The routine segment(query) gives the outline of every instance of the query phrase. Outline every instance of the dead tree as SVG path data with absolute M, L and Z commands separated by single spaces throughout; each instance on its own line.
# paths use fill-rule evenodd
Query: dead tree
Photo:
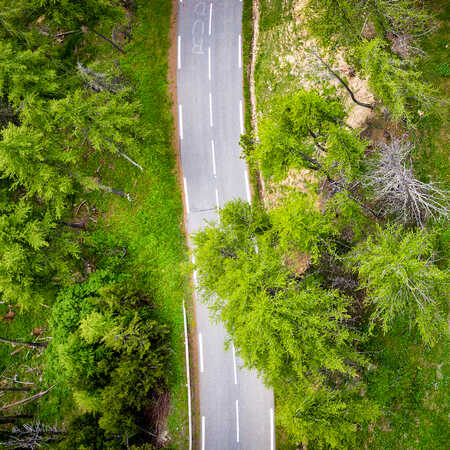
M 0 342 L 6 343 L 15 346 L 15 345 L 19 345 L 32 348 L 45 348 L 48 344 L 48 342 L 34 342 L 18 340 L 9 339 L 2 337 L 0 337 Z
M 42 391 L 34 395 L 12 403 L 7 405 L 4 405 L 0 407 L 0 411 L 8 410 L 14 407 L 29 403 L 38 399 L 39 399 L 45 395 L 52 390 L 55 386 L 55 385 L 52 386 L 44 391 Z
M 436 219 L 448 217 L 448 191 L 440 190 L 434 182 L 425 183 L 417 179 L 414 175 L 411 159 L 412 144 L 405 139 L 393 139 L 389 144 L 381 143 L 378 147 L 379 152 L 377 158 L 370 166 L 369 172 L 365 180 L 365 185 L 374 192 L 375 199 L 381 206 L 381 212 L 385 215 L 389 214 L 394 216 L 404 223 L 414 223 L 421 227 L 428 218 Z
M 104 73 L 96 72 L 78 62 L 77 64 L 77 68 L 81 76 L 86 83 L 87 86 L 96 92 L 106 92 L 116 93 L 120 91 L 123 87 L 118 77 L 115 77 L 108 73 Z
M 62 440 L 64 437 L 64 431 L 59 430 L 55 427 L 44 425 L 36 422 L 31 424 L 24 424 L 21 426 L 15 426 L 10 430 L 5 430 L 0 433 L 1 443 L 5 448 L 28 449 L 33 449 L 41 447 L 46 447 L 51 442 L 56 442 Z

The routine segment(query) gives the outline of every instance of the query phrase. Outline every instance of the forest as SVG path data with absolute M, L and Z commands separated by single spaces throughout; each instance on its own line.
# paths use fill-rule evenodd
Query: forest
M 183 322 L 181 306 L 188 281 L 181 267 L 187 255 L 181 222 L 182 212 L 181 195 L 175 171 L 175 158 L 167 81 L 170 15 L 170 1 L 88 0 L 69 2 L 62 0 L 0 0 L 0 300 L 0 424 L 0 447 L 7 448 L 147 449 L 165 446 L 170 432 L 172 445 L 183 449 L 186 408 L 182 336 Z
M 195 264 L 189 264 L 178 175 L 168 74 L 172 3 L 167 0 L 0 0 L 0 446 L 7 448 L 118 449 L 187 448 L 187 412 L 182 303 L 192 292 L 189 270 L 196 270 L 198 287 L 214 318 L 222 322 L 244 365 L 259 372 L 275 396 L 277 449 L 443 449 L 448 446 L 449 380 L 448 353 L 449 218 L 448 135 L 450 62 L 448 56 L 450 6 L 442 0 L 243 0 L 243 61 L 246 134 L 239 141 L 251 175 L 253 203 L 234 200 L 218 211 L 218 219 L 193 236 Z
M 448 147 L 449 77 L 448 42 L 449 4 L 441 1 L 391 0 L 374 1 L 344 0 L 249 0 L 244 3 L 246 133 L 240 142 L 253 177 L 253 204 L 235 200 L 220 210 L 218 223 L 211 223 L 195 236 L 195 268 L 203 294 L 215 318 L 222 321 L 245 366 L 257 370 L 276 394 L 277 448 L 398 449 L 442 449 L 448 446 L 448 243 Z

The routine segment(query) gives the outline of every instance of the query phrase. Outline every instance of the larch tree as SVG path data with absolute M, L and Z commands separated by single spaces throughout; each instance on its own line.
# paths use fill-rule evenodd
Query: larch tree
M 307 277 L 297 276 L 290 270 L 278 248 L 279 238 L 285 231 L 284 225 L 278 230 L 279 219 L 271 224 L 270 217 L 258 207 L 242 202 L 230 202 L 220 212 L 220 223 L 210 225 L 195 235 L 195 264 L 199 286 L 216 318 L 222 321 L 233 343 L 247 367 L 258 370 L 269 385 L 278 389 L 287 390 L 289 394 L 280 398 L 281 421 L 294 439 L 320 443 L 337 444 L 352 441 L 359 421 L 369 421 L 378 415 L 377 407 L 361 397 L 360 390 L 364 384 L 358 376 L 367 362 L 366 358 L 358 352 L 355 344 L 361 337 L 352 327 L 347 327 L 349 299 L 332 289 L 322 289 L 319 278 L 312 274 Z
M 372 307 L 372 326 L 380 324 L 385 332 L 391 329 L 393 322 L 400 319 L 417 328 L 424 342 L 433 346 L 442 336 L 447 335 L 446 310 L 448 299 L 448 293 L 445 289 L 449 281 L 448 273 L 439 269 L 433 262 L 433 253 L 432 238 L 424 231 L 408 231 L 400 227 L 391 226 L 384 229 L 378 227 L 378 232 L 356 247 L 346 258 L 348 267 L 357 271 L 362 288 L 366 288 L 367 300 Z
M 360 139 L 355 131 L 347 128 L 344 123 L 346 116 L 342 103 L 330 92 L 321 94 L 314 91 L 301 90 L 280 100 L 263 119 L 259 127 L 260 142 L 249 156 L 261 162 L 263 170 L 281 179 L 285 176 L 289 168 L 308 168 L 321 171 L 330 177 L 343 178 L 351 181 L 359 174 L 362 155 L 366 147 L 366 143 Z
M 410 126 L 414 127 L 414 124 L 424 116 L 436 114 L 437 92 L 431 85 L 423 80 L 420 71 L 403 63 L 399 57 L 389 52 L 386 43 L 379 39 L 374 39 L 370 41 L 363 41 L 355 50 L 362 74 L 368 77 L 368 82 L 375 95 L 389 110 L 395 119 L 404 121 Z

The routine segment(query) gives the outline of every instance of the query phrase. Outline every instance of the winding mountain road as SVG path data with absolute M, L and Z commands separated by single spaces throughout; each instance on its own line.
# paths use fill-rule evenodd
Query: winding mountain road
M 242 86 L 242 52 L 241 29 L 242 1 L 238 0 L 217 0 L 211 1 L 179 0 L 178 19 L 178 72 L 177 76 L 179 136 L 187 216 L 187 229 L 189 234 L 196 232 L 204 225 L 205 220 L 217 220 L 217 208 L 236 197 L 251 201 L 246 163 L 240 157 L 239 138 L 244 129 Z M 233 348 L 225 352 L 224 345 L 226 333 L 222 325 L 210 322 L 207 306 L 196 300 L 196 323 L 198 332 L 200 404 L 200 446 L 202 450 L 275 450 L 273 406 L 273 393 L 264 386 L 256 372 L 240 368 L 241 363 Z

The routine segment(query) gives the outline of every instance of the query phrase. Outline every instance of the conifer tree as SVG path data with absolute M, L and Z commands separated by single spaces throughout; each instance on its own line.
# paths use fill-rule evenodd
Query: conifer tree
M 369 41 L 363 41 L 355 51 L 363 74 L 368 77 L 369 85 L 377 97 L 389 110 L 395 119 L 405 121 L 410 127 L 422 117 L 436 114 L 436 101 L 437 91 L 429 84 L 423 81 L 421 72 L 404 64 L 397 56 L 388 52 L 386 43 L 378 39 Z
M 0 192 L 0 291 L 4 299 L 11 303 L 16 303 L 26 309 L 40 308 L 41 303 L 47 303 L 47 297 L 53 295 L 56 287 L 69 281 L 74 260 L 78 257 L 79 247 L 70 231 L 62 229 L 56 224 L 54 216 L 48 211 L 43 210 L 38 201 L 34 202 L 29 198 L 21 197 L 17 192 L 13 198 L 9 192 L 10 188 L 3 180 Z
M 351 181 L 359 174 L 362 155 L 367 144 L 357 136 L 356 132 L 346 128 L 344 122 L 346 116 L 343 106 L 337 98 L 330 93 L 326 92 L 322 95 L 314 91 L 301 90 L 280 100 L 262 120 L 259 127 L 260 142 L 248 156 L 261 162 L 262 167 L 268 174 L 272 174 L 279 178 L 283 178 L 289 168 L 311 168 L 315 170 L 320 170 L 331 177 L 344 178 Z
M 306 277 L 295 275 L 284 262 L 283 251 L 276 250 L 286 229 L 285 221 L 275 220 L 272 225 L 269 215 L 257 207 L 241 202 L 230 202 L 220 212 L 220 222 L 208 226 L 194 236 L 196 269 L 199 286 L 216 318 L 222 321 L 245 366 L 259 370 L 268 385 L 286 394 L 279 398 L 281 413 L 278 418 L 293 439 L 322 445 L 346 446 L 354 439 L 358 423 L 372 421 L 378 414 L 377 405 L 361 398 L 360 390 L 364 385 L 358 375 L 368 361 L 354 348 L 361 336 L 351 327 L 347 327 L 349 299 L 334 290 L 321 288 L 320 279 L 312 272 Z M 323 224 L 318 227 L 325 231 Z
M 438 268 L 433 262 L 433 253 L 432 238 L 424 231 L 408 231 L 400 227 L 389 226 L 385 229 L 379 227 L 375 236 L 371 236 L 352 251 L 347 258 L 347 265 L 357 271 L 362 286 L 366 289 L 368 301 L 373 305 L 372 321 L 374 326 L 379 322 L 385 332 L 389 331 L 395 321 L 401 321 L 412 324 L 417 328 L 424 342 L 431 345 L 435 344 L 441 337 L 447 335 L 446 312 L 448 293 L 445 289 L 448 284 L 448 274 Z

